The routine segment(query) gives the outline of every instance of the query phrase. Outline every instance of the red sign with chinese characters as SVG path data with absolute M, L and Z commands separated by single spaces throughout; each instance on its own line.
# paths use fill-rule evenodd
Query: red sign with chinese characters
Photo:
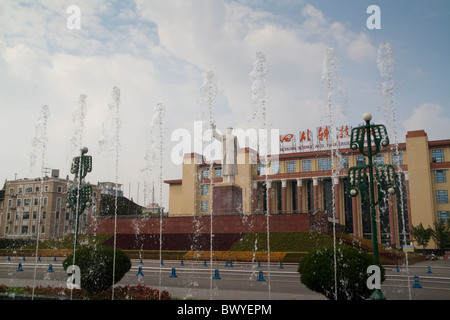
M 316 128 L 316 133 L 314 136 L 314 131 L 307 129 L 299 132 L 298 137 L 291 133 L 282 135 L 280 135 L 280 151 L 284 153 L 303 151 L 324 150 L 334 148 L 348 148 L 349 146 L 351 134 L 351 126 L 343 125 L 342 126 L 336 127 L 334 133 L 334 139 L 332 139 L 332 133 L 329 126 L 321 126 Z

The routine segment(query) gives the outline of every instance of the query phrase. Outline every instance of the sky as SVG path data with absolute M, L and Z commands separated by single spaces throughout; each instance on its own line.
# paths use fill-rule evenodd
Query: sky
M 81 145 L 88 147 L 94 167 L 85 179 L 90 182 L 107 181 L 122 183 L 124 194 L 142 205 L 151 201 L 150 187 L 154 182 L 157 201 L 168 207 L 168 186 L 159 181 L 181 178 L 181 166 L 174 161 L 172 151 L 181 145 L 172 135 L 180 129 L 192 134 L 183 141 L 193 145 L 195 121 L 206 120 L 209 111 L 218 129 L 252 127 L 265 114 L 266 127 L 285 133 L 294 133 L 319 126 L 331 120 L 333 125 L 359 126 L 366 111 L 372 113 L 374 123 L 386 123 L 390 136 L 402 143 L 408 130 L 425 130 L 430 140 L 449 139 L 450 111 L 450 42 L 447 34 L 450 29 L 450 2 L 446 0 L 414 0 L 408 1 L 366 0 L 283 0 L 275 1 L 253 0 L 171 0 L 71 1 L 57 0 L 24 1 L 2 0 L 0 6 L 0 123 L 2 146 L 0 180 L 42 177 L 42 168 L 60 169 L 60 176 L 73 178 L 70 169 L 72 158 L 78 155 Z M 378 69 L 380 48 L 391 48 L 388 77 Z M 263 53 L 265 73 L 259 73 L 259 82 L 254 82 L 251 76 L 254 64 Z M 216 87 L 216 94 L 205 103 L 205 83 Z M 324 70 L 332 71 L 331 86 L 323 81 Z M 263 100 L 255 100 L 251 89 L 256 87 Z M 384 105 L 383 98 L 388 92 L 394 99 Z M 384 93 L 379 89 L 381 84 L 392 84 Z M 324 69 L 325 61 L 333 61 L 332 68 Z M 367 10 L 375 4 L 380 10 Z M 157 110 L 164 110 L 159 119 Z

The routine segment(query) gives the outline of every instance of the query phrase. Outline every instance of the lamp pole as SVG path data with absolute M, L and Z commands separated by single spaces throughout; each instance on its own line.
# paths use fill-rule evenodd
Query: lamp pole
M 74 246 L 73 253 L 77 249 L 78 238 L 79 218 L 86 208 L 91 206 L 92 200 L 92 185 L 83 184 L 83 180 L 89 171 L 90 173 L 92 169 L 92 156 L 86 155 L 89 150 L 85 147 L 80 150 L 81 152 L 80 156 L 73 158 L 71 169 L 71 173 L 75 175 L 75 180 L 79 183 L 70 186 L 67 193 L 66 203 L 66 207 L 71 209 L 75 214 L 75 221 Z
M 378 164 L 374 164 L 373 157 L 379 153 L 381 146 L 385 147 L 389 145 L 389 139 L 385 125 L 370 124 L 372 117 L 371 113 L 366 113 L 362 116 L 366 124 L 352 129 L 350 145 L 352 150 L 358 149 L 361 154 L 368 159 L 367 164 L 360 166 L 351 167 L 348 172 L 348 176 L 350 183 L 350 195 L 355 198 L 360 192 L 362 200 L 370 206 L 373 250 L 373 256 L 379 265 L 378 239 L 376 217 L 376 207 L 384 198 L 387 192 L 390 196 L 396 193 L 395 179 L 395 171 L 393 165 Z M 380 289 L 376 289 L 371 299 L 385 299 Z M 367 188 L 369 188 L 370 195 L 367 197 Z

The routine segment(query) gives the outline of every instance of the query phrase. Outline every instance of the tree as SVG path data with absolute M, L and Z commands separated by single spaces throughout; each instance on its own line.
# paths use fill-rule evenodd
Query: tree
M 429 226 L 426 230 L 423 226 L 421 222 L 417 227 L 412 226 L 411 233 L 411 234 L 414 238 L 416 240 L 417 244 L 423 246 L 423 254 L 425 254 L 425 249 L 432 236 L 433 232 L 433 231 Z
M 449 221 L 445 222 L 444 221 L 440 221 L 438 222 L 434 222 L 434 230 L 432 230 L 432 234 L 431 235 L 432 237 L 439 249 L 444 250 L 450 248 L 450 225 Z

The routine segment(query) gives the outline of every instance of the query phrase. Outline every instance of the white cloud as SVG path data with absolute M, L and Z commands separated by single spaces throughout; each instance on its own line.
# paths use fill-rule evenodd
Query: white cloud
M 450 119 L 444 115 L 444 108 L 439 105 L 431 103 L 424 103 L 413 110 L 412 114 L 409 118 L 404 120 L 402 123 L 406 131 L 421 130 L 425 130 L 430 140 L 447 139 L 448 137 L 448 129 L 450 126 Z
M 251 83 L 248 76 L 258 51 L 265 52 L 269 71 L 266 78 L 267 102 L 271 122 L 282 131 L 310 128 L 321 119 L 321 77 L 323 57 L 327 46 L 338 46 L 336 52 L 352 61 L 363 62 L 373 58 L 373 46 L 365 33 L 355 33 L 339 22 L 330 20 L 319 9 L 307 4 L 301 14 L 305 17 L 300 25 L 283 21 L 282 17 L 270 12 L 254 9 L 245 4 L 229 1 L 147 1 L 137 1 L 137 11 L 130 4 L 118 12 L 109 1 L 77 1 L 81 11 L 81 30 L 66 29 L 67 8 L 72 2 L 48 1 L 21 3 L 13 1 L 0 3 L 0 64 L 2 68 L 0 97 L 3 122 L 1 131 L 8 136 L 21 137 L 21 141 L 6 138 L 5 149 L 15 156 L 6 159 L 0 175 L 11 179 L 16 171 L 20 177 L 28 176 L 28 150 L 41 105 L 48 104 L 50 111 L 47 165 L 62 169 L 62 174 L 68 174 L 67 160 L 74 156 L 69 141 L 75 129 L 71 118 L 80 94 L 87 94 L 86 143 L 94 157 L 93 179 L 104 180 L 113 179 L 108 157 L 97 152 L 102 122 L 106 119 L 108 102 L 113 86 L 119 86 L 122 96 L 121 121 L 121 182 L 138 181 L 148 140 L 149 125 L 153 108 L 160 101 L 166 106 L 166 123 L 168 134 L 165 143 L 166 152 L 170 155 L 170 131 L 182 127 L 192 131 L 193 121 L 198 119 L 201 78 L 202 72 L 212 70 L 216 76 L 219 91 L 214 112 L 218 125 L 224 126 L 244 124 L 249 115 Z M 178 171 L 170 169 L 165 173 L 164 179 L 179 178 Z M 41 173 L 34 171 L 35 177 Z

